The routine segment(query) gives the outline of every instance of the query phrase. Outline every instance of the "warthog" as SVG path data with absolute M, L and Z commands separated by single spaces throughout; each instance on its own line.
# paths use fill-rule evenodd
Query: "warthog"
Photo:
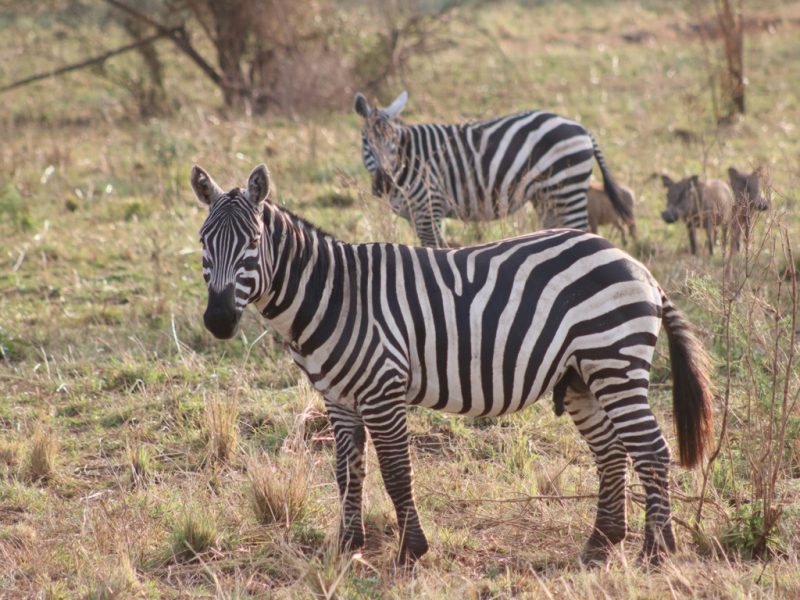
M 620 199 L 630 212 L 630 219 L 625 219 L 616 211 L 604 189 L 603 185 L 597 182 L 592 182 L 587 193 L 587 209 L 590 232 L 597 233 L 599 225 L 611 225 L 620 232 L 623 247 L 627 244 L 625 229 L 626 224 L 632 237 L 635 242 L 637 238 L 636 226 L 633 208 L 635 200 L 635 196 L 632 190 L 626 186 L 617 183 Z
M 734 248 L 738 251 L 740 246 L 741 233 L 744 232 L 746 243 L 749 239 L 753 210 L 762 211 L 768 209 L 769 203 L 761 191 L 760 180 L 762 173 L 761 167 L 749 174 L 745 174 L 733 167 L 729 167 L 728 173 L 735 201 L 734 220 L 732 231 Z
M 717 226 L 722 226 L 722 243 L 723 249 L 727 244 L 727 226 L 733 219 L 734 200 L 732 190 L 723 180 L 711 179 L 702 182 L 697 175 L 690 176 L 676 183 L 668 175 L 662 175 L 662 181 L 667 190 L 667 207 L 662 213 L 662 219 L 669 224 L 683 219 L 687 226 L 692 255 L 697 255 L 696 227 L 702 226 L 706 231 L 709 253 L 713 256 Z

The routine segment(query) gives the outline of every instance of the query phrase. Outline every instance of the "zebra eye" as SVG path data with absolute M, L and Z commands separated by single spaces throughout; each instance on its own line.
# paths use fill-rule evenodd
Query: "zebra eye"
M 250 243 L 250 248 L 256 248 L 260 240 L 260 237 L 256 237 L 252 239 Z

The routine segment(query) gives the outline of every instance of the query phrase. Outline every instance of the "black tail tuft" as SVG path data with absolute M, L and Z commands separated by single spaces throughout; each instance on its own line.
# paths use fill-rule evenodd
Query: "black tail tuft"
M 667 332 L 673 383 L 673 409 L 679 447 L 680 463 L 686 467 L 694 467 L 700 462 L 707 447 L 711 444 L 713 431 L 712 388 L 709 376 L 710 360 L 700 341 L 695 335 L 689 322 L 680 311 L 676 309 L 662 292 L 663 313 L 662 318 Z
M 622 202 L 621 198 L 619 188 L 613 178 L 604 159 L 603 155 L 594 137 L 590 135 L 593 144 L 594 154 L 599 166 L 604 182 L 604 189 L 610 200 L 615 210 L 622 218 L 625 223 L 629 224 L 633 222 L 634 217 L 631 209 Z

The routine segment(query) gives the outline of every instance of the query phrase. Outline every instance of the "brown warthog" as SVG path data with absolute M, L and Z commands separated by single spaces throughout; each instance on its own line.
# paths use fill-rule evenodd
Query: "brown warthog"
M 597 233 L 599 225 L 611 225 L 620 232 L 623 247 L 627 243 L 625 231 L 626 224 L 632 237 L 635 242 L 637 238 L 636 226 L 633 208 L 635 200 L 634 192 L 626 186 L 618 184 L 620 200 L 626 206 L 630 213 L 630 218 L 626 219 L 619 214 L 613 206 L 610 199 L 604 190 L 604 186 L 597 182 L 592 182 L 587 193 L 587 209 L 590 232 Z
M 727 227 L 733 216 L 734 201 L 731 189 L 724 181 L 716 179 L 701 181 L 697 175 L 690 176 L 676 183 L 668 175 L 662 175 L 662 181 L 667 190 L 667 207 L 662 213 L 662 219 L 669 224 L 681 219 L 686 222 L 692 254 L 697 254 L 696 227 L 701 226 L 706 230 L 709 253 L 713 255 L 717 226 L 722 226 L 722 243 L 723 249 L 727 244 Z
M 764 211 L 768 209 L 769 203 L 762 193 L 760 182 L 762 171 L 760 167 L 748 175 L 739 171 L 733 167 L 729 167 L 728 172 L 735 200 L 734 219 L 732 228 L 733 246 L 738 252 L 742 232 L 744 232 L 746 243 L 749 239 L 750 231 L 753 218 L 752 214 L 754 210 Z

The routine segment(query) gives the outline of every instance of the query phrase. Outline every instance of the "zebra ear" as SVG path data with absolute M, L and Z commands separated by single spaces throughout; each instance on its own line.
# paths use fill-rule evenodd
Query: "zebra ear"
M 253 169 L 249 177 L 247 191 L 249 200 L 254 204 L 259 204 L 270 196 L 270 176 L 266 165 L 262 163 Z
M 210 176 L 205 170 L 194 164 L 191 174 L 191 184 L 196 196 L 200 201 L 209 206 L 215 202 L 219 196 L 223 195 L 223 191 Z
M 369 103 L 364 95 L 360 93 L 357 93 L 354 98 L 354 108 L 355 112 L 364 118 L 366 118 L 370 111 Z
M 662 173 L 661 177 L 664 187 L 668 188 L 674 185 L 674 181 L 667 175 Z
M 399 115 L 407 102 L 408 98 L 408 93 L 405 90 L 392 102 L 393 103 L 382 111 L 390 118 L 393 118 Z

